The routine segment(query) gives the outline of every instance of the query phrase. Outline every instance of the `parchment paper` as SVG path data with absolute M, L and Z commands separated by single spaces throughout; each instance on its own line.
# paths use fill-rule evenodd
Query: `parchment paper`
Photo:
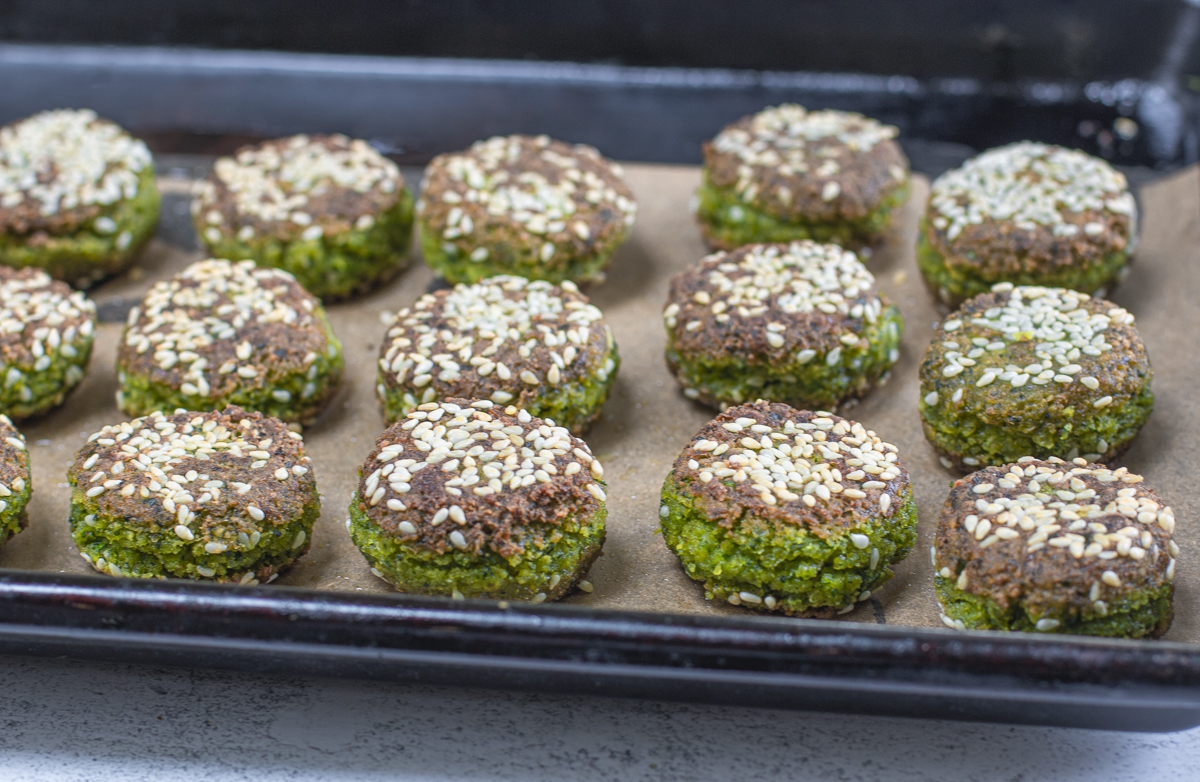
M 743 613 L 743 609 L 704 600 L 702 587 L 687 579 L 658 533 L 659 488 L 678 451 L 714 413 L 683 398 L 662 357 L 665 337 L 660 315 L 671 276 L 697 262 L 706 252 L 687 205 L 700 179 L 696 168 L 628 164 L 625 171 L 642 207 L 630 241 L 615 254 L 607 282 L 588 291 L 614 330 L 622 357 L 620 375 L 600 421 L 585 437 L 606 468 L 609 503 L 608 540 L 589 577 L 595 591 L 570 595 L 565 602 L 600 608 L 699 613 Z M 1197 616 L 1200 575 L 1192 568 L 1200 545 L 1196 469 L 1200 464 L 1200 402 L 1195 393 L 1200 368 L 1200 169 L 1192 168 L 1149 185 L 1141 192 L 1143 237 L 1132 273 L 1112 298 L 1135 314 L 1155 369 L 1156 411 L 1123 462 L 1148 480 L 1176 510 L 1179 546 L 1175 622 L 1168 639 L 1200 642 Z M 901 358 L 887 383 L 844 413 L 897 445 L 913 480 L 920 516 L 919 542 L 888 584 L 839 621 L 939 626 L 929 553 L 934 524 L 954 475 L 942 468 L 922 436 L 917 410 L 917 366 L 941 315 L 920 280 L 914 253 L 917 220 L 929 188 L 920 178 L 888 241 L 868 262 L 884 293 L 901 307 L 906 323 Z M 410 304 L 437 281 L 418 259 L 398 280 L 368 298 L 330 307 L 330 318 L 347 352 L 345 380 L 329 411 L 304 433 L 323 497 L 323 513 L 314 531 L 312 550 L 276 584 L 345 591 L 390 592 L 390 587 L 373 576 L 350 540 L 344 525 L 357 468 L 384 426 L 373 391 L 378 346 L 385 329 L 379 313 Z M 63 407 L 23 427 L 32 455 L 34 488 L 29 527 L 0 550 L 0 567 L 75 573 L 92 573 L 72 544 L 67 523 L 69 492 L 64 476 L 73 454 L 93 431 L 122 417 L 114 402 L 114 356 L 123 325 L 110 323 L 100 326 L 88 376 Z M 166 194 L 163 226 L 135 271 L 92 292 L 102 311 L 117 311 L 138 299 L 148 286 L 200 258 L 187 225 L 185 176 L 196 174 L 196 167 L 175 167 L 160 181 Z M 408 182 L 419 182 L 419 172 L 405 171 Z

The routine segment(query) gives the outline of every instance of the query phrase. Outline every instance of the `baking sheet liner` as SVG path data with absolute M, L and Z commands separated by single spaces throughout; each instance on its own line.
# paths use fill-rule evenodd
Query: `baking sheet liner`
M 715 413 L 684 398 L 664 365 L 661 313 L 671 276 L 696 263 L 706 252 L 688 206 L 699 181 L 699 168 L 630 164 L 625 171 L 642 208 L 630 240 L 615 254 L 606 282 L 587 291 L 613 328 L 622 358 L 620 373 L 601 419 L 585 438 L 606 468 L 609 514 L 607 543 L 588 577 L 595 591 L 570 595 L 564 602 L 600 608 L 686 613 L 746 613 L 743 609 L 704 600 L 702 588 L 686 577 L 658 533 L 659 490 L 679 450 Z M 1200 543 L 1196 484 L 1200 466 L 1200 405 L 1196 392 L 1200 360 L 1200 169 L 1190 168 L 1150 184 L 1141 191 L 1142 239 L 1131 274 L 1111 298 L 1134 313 L 1155 369 L 1156 410 L 1122 463 L 1144 476 L 1175 509 L 1179 547 L 1175 620 L 1167 639 L 1200 642 L 1197 616 L 1200 574 L 1191 567 Z M 908 558 L 895 567 L 896 577 L 838 621 L 940 626 L 929 553 L 935 522 L 954 475 L 943 468 L 922 435 L 917 410 L 917 367 L 941 314 L 921 281 L 914 258 L 917 223 L 929 186 L 920 176 L 889 237 L 867 262 L 885 295 L 900 306 L 906 322 L 901 357 L 888 381 L 856 406 L 840 411 L 898 446 L 912 479 L 919 510 L 919 541 Z M 438 281 L 420 261 L 373 296 L 329 308 L 330 320 L 345 346 L 346 374 L 340 391 L 320 420 L 304 432 L 324 504 L 309 553 L 275 583 L 309 588 L 386 593 L 392 588 L 372 575 L 345 530 L 348 500 L 357 480 L 357 470 L 384 426 L 374 392 L 376 355 L 385 329 L 379 314 L 409 305 Z M 67 522 L 70 492 L 64 476 L 75 451 L 101 426 L 124 419 L 114 403 L 116 349 L 123 325 L 109 322 L 100 326 L 88 376 L 62 408 L 23 426 L 32 456 L 34 495 L 29 507 L 31 526 L 0 549 L 0 567 L 71 573 L 92 573 L 72 543 Z M 91 292 L 102 311 L 116 311 L 136 301 L 153 281 L 166 278 L 203 255 L 182 248 L 191 242 L 185 209 L 187 184 L 176 167 L 161 181 L 166 196 L 163 226 L 134 271 Z M 419 172 L 405 171 L 409 183 L 419 181 Z

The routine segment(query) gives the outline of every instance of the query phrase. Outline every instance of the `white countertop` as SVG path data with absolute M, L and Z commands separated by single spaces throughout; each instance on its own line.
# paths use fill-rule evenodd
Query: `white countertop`
M 437 780 L 492 780 L 576 782 L 658 780 L 733 782 L 740 780 L 903 780 L 1104 782 L 1194 780 L 1200 776 L 1200 729 L 1174 734 L 1133 734 L 711 707 L 693 705 L 260 676 L 0 657 L 0 780 L 71 782 L 167 782 Z

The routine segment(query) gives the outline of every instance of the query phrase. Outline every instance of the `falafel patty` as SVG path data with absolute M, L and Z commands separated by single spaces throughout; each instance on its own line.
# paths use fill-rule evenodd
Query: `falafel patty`
M 906 201 L 911 190 L 908 160 L 894 139 L 898 129 L 855 113 L 834 110 L 810 111 L 796 104 L 783 104 L 740 119 L 704 145 L 703 181 L 696 198 L 696 217 L 707 241 L 714 249 L 731 250 L 750 243 L 774 243 L 808 239 L 859 249 L 879 242 L 896 209 Z
M 986 465 L 1006 464 L 1024 456 L 1074 458 L 1081 456 L 1092 462 L 1108 462 L 1121 455 L 1153 411 L 1152 368 L 1130 313 L 1110 302 L 1070 290 L 999 283 L 988 293 L 974 297 L 940 325 L 920 367 L 920 412 L 926 437 L 943 454 L 945 466 L 967 471 Z
M 481 282 L 425 295 L 413 305 L 399 311 L 380 346 L 377 392 L 388 424 L 420 405 L 448 398 L 488 399 L 502 405 L 512 404 L 538 417 L 551 418 L 574 433 L 581 433 L 595 420 L 615 381 L 619 362 L 616 343 L 600 312 L 569 280 L 559 285 L 512 276 L 497 276 Z
M 238 260 L 249 258 L 259 264 L 288 271 L 310 293 L 326 301 L 342 299 L 365 292 L 395 276 L 407 266 L 412 231 L 413 201 L 398 167 L 363 141 L 340 135 L 301 135 L 245 146 L 233 156 L 218 159 L 209 177 L 198 185 L 192 208 L 196 232 L 213 256 Z
M 343 369 L 343 352 L 319 301 L 283 270 L 256 267 L 253 261 L 234 263 L 216 258 L 194 263 L 170 280 L 157 283 L 130 313 L 118 353 L 118 407 L 131 416 L 182 410 L 220 410 L 232 405 L 304 425 L 315 419 L 336 391 Z
M 536 603 L 561 597 L 584 577 L 604 544 L 606 511 L 601 467 L 585 443 L 551 420 L 534 417 L 515 406 L 502 407 L 486 400 L 452 399 L 420 405 L 382 434 L 361 470 L 359 487 L 351 500 L 347 528 L 375 574 L 404 592 L 445 596 L 527 600 Z
M 144 143 L 90 110 L 60 109 L 38 113 L 0 128 L 0 265 L 42 268 L 53 277 L 82 289 L 126 269 L 153 234 L 159 218 L 160 201 L 151 154 Z
M 798 241 L 790 244 L 752 245 L 708 256 L 697 266 L 673 277 L 664 317 L 667 334 L 666 361 L 688 398 L 719 408 L 753 399 L 770 399 L 802 408 L 831 408 L 848 399 L 862 396 L 886 375 L 898 358 L 903 322 L 897 307 L 887 303 L 878 293 L 874 278 L 852 252 L 832 244 Z
M 600 281 L 612 253 L 625 240 L 635 220 L 637 204 L 619 166 L 588 145 L 566 143 L 543 136 L 514 135 L 479 141 L 463 152 L 439 155 L 427 167 L 421 195 L 416 207 L 421 244 L 426 263 L 451 283 L 475 282 L 501 273 L 556 283 Z
M 1072 463 L 1055 458 L 1042 461 L 1027 456 L 1010 465 L 988 467 L 955 482 L 940 517 L 932 556 L 936 572 L 935 583 L 944 623 L 958 629 L 990 629 L 1048 632 L 1132 638 L 1161 636 L 1171 625 L 1174 570 L 1179 548 L 1172 538 L 1175 522 L 1173 511 L 1137 476 L 1123 467 L 1113 470 L 1078 457 Z
M 78 454 L 67 475 L 72 491 L 70 522 L 72 535 L 82 557 L 96 570 L 118 577 L 203 579 L 246 584 L 270 581 L 309 549 L 313 525 L 321 510 L 312 460 L 304 453 L 303 438 L 277 419 L 231 406 L 222 411 L 158 413 L 107 427 L 92 435 Z
M 704 584 L 706 597 L 749 608 L 825 618 L 847 612 L 894 575 L 887 565 L 903 560 L 916 540 L 917 512 L 909 479 L 894 447 L 860 424 L 823 412 L 798 411 L 784 404 L 761 401 L 730 408 L 700 430 L 676 461 L 664 484 L 660 512 L 663 537 L 690 577 Z
M 928 286 L 943 303 L 952 307 L 1000 282 L 1067 288 L 1102 295 L 1121 279 L 1136 243 L 1137 207 L 1124 176 L 1102 160 L 1078 151 L 1039 143 L 1021 142 L 986 151 L 938 177 L 932 184 L 927 213 L 919 233 L 918 264 Z

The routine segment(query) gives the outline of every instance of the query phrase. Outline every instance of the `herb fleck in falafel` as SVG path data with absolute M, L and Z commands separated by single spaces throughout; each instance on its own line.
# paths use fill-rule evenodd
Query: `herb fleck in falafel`
M 53 277 L 83 288 L 126 269 L 142 246 L 152 236 L 159 217 L 160 202 L 151 155 L 145 144 L 90 110 L 61 110 L 45 111 L 0 128 L 0 264 L 16 267 L 41 267 Z
M 277 419 L 231 407 L 223 411 L 159 413 L 103 428 L 80 450 L 67 474 L 72 490 L 70 527 L 82 557 L 101 573 L 135 578 L 172 577 L 255 583 L 270 581 L 308 549 L 320 505 L 312 462 L 304 453 L 303 438 Z
M 17 270 L 0 265 L 0 412 L 17 420 L 41 414 L 61 404 L 69 392 L 83 379 L 90 356 L 94 337 L 95 304 L 82 293 L 74 291 L 65 283 L 53 280 L 42 270 L 29 268 Z
M 601 280 L 612 252 L 625 240 L 634 222 L 637 206 L 620 167 L 586 144 L 571 145 L 542 136 L 515 135 L 478 142 L 463 152 L 437 156 L 428 166 L 417 210 L 422 250 L 427 264 L 452 283 L 474 282 L 500 273 L 555 282 Z
M 879 297 L 874 278 L 852 253 L 836 245 L 804 241 L 783 245 L 751 245 L 729 252 L 718 252 L 672 280 L 664 321 L 668 333 L 666 360 L 688 397 L 719 408 L 759 397 L 806 408 L 832 408 L 844 400 L 863 395 L 885 375 L 898 358 L 903 322 L 898 309 Z
M 139 416 L 153 411 L 194 410 L 220 410 L 232 404 L 291 422 L 311 423 L 335 392 L 344 367 L 340 343 L 334 335 L 319 301 L 301 288 L 289 273 L 276 269 L 256 268 L 252 260 L 234 263 L 216 258 L 193 264 L 171 280 L 156 284 L 130 313 L 118 354 L 118 404 L 128 415 Z
M 347 524 L 352 538 L 377 575 L 404 592 L 448 596 L 527 600 L 533 602 L 558 599 L 583 578 L 604 542 L 606 511 L 601 466 L 583 442 L 552 421 L 537 418 L 513 406 L 504 407 L 485 401 L 453 399 L 422 405 L 388 428 L 363 466 Z
M 1094 294 L 1112 288 L 1123 274 L 1136 241 L 1136 204 L 1124 176 L 1104 161 L 1079 151 L 1038 143 L 1022 142 L 987 151 L 939 177 L 932 185 L 928 211 L 919 237 L 918 262 L 927 284 L 942 302 L 952 307 L 1000 282 L 1068 288 Z
M 575 433 L 583 431 L 597 416 L 614 383 L 619 362 L 615 341 L 599 310 L 568 280 L 559 285 L 510 276 L 499 276 L 471 285 L 460 284 L 451 290 L 429 294 L 398 313 L 380 348 L 378 395 L 388 424 L 420 405 L 452 397 L 490 400 L 503 405 L 511 403 L 537 417 L 550 418 Z
M 412 229 L 412 197 L 397 166 L 361 140 L 353 140 L 341 135 L 297 135 L 243 148 L 235 156 L 218 159 L 210 176 L 199 186 L 192 207 L 196 232 L 213 256 L 239 260 L 249 258 L 261 265 L 287 270 L 309 292 L 326 301 L 350 297 L 392 278 L 407 265 Z
M 936 589 L 946 625 L 960 629 L 991 629 L 1050 632 L 1132 638 L 1161 636 L 1171 625 L 1174 569 L 1179 548 L 1172 538 L 1175 522 L 1173 511 L 1139 477 L 1123 468 L 1112 470 L 1080 458 L 1068 463 L 1056 458 L 1040 461 L 1028 456 L 1013 464 L 986 468 L 955 482 L 939 519 L 934 556 Z
M 712 248 L 728 250 L 747 244 L 811 239 L 857 249 L 877 242 L 891 221 L 894 211 L 906 201 L 911 190 L 907 159 L 894 139 L 898 129 L 858 114 L 832 110 L 810 112 L 796 104 L 784 104 L 740 119 L 704 145 L 703 182 L 697 194 L 696 214 L 705 237 Z
M 850 610 L 893 575 L 887 566 L 905 558 L 915 541 L 917 516 L 910 482 L 895 447 L 858 423 L 822 412 L 797 411 L 783 404 L 761 401 L 728 409 L 703 428 L 679 456 L 663 487 L 660 515 L 664 539 L 692 578 L 704 584 L 707 597 L 759 610 L 778 610 L 790 615 L 830 617 Z
M 28 455 L 24 437 L 13 425 L 8 417 L 0 414 L 0 546 L 28 525 L 26 507 L 32 493 L 32 485 Z
M 1122 454 L 1153 411 L 1152 368 L 1131 314 L 1110 302 L 1066 289 L 999 284 L 991 292 L 974 297 L 942 323 L 920 366 L 920 410 L 926 437 L 946 458 L 946 465 L 964 470 L 1012 462 L 1023 456 L 1074 458 L 1081 455 L 1089 461 L 1107 462 Z

